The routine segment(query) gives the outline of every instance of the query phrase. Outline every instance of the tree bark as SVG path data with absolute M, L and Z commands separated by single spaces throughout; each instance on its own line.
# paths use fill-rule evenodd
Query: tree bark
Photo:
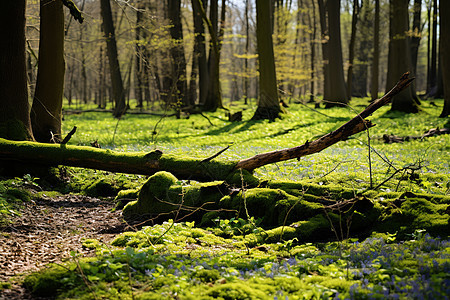
M 185 98 L 187 89 L 186 72 L 186 62 L 183 43 L 183 36 L 181 18 L 181 0 L 168 0 L 168 13 L 171 24 L 169 31 L 174 44 L 171 48 L 170 51 L 172 59 L 171 64 L 171 70 L 172 82 L 174 86 L 171 90 L 173 91 L 172 100 L 177 107 L 177 110 L 180 111 L 182 106 L 186 106 L 186 98 Z
M 56 143 L 62 141 L 61 134 L 62 106 L 65 68 L 64 55 L 64 17 L 62 1 L 45 0 L 41 0 L 40 5 L 40 36 L 38 66 L 38 70 L 36 86 L 31 113 L 31 117 L 33 132 L 36 141 L 48 143 L 51 142 Z
M 416 70 L 417 68 L 417 61 L 419 48 L 421 37 L 421 14 L 422 0 L 414 0 L 413 13 L 413 23 L 412 28 L 411 47 L 412 69 L 413 74 L 417 74 Z
M 48 166 L 64 165 L 97 169 L 116 172 L 151 175 L 158 171 L 166 171 L 170 172 L 180 179 L 209 180 L 226 180 L 235 171 L 241 169 L 251 172 L 255 169 L 265 165 L 296 158 L 316 153 L 350 136 L 363 131 L 375 125 L 364 119 L 387 103 L 402 90 L 408 87 L 413 79 L 408 79 L 408 74 L 404 74 L 395 87 L 384 96 L 371 104 L 359 114 L 336 130 L 314 141 L 306 143 L 300 146 L 261 154 L 236 162 L 222 162 L 213 160 L 217 155 L 201 160 L 167 155 L 158 150 L 147 153 L 126 153 L 89 147 L 78 146 L 43 144 L 32 142 L 18 142 L 0 139 L 0 161 L 16 161 L 34 164 L 38 163 Z
M 218 108 L 223 108 L 221 86 L 219 78 L 219 69 L 221 40 L 223 35 L 223 28 L 225 20 L 225 0 L 222 0 L 221 25 L 219 32 L 217 32 L 218 6 L 217 0 L 212 0 L 209 10 L 210 10 L 210 19 L 206 16 L 206 12 L 201 0 L 192 0 L 197 2 L 197 5 L 200 10 L 200 13 L 203 19 L 206 23 L 209 31 L 211 40 L 210 53 L 208 59 L 209 78 L 207 95 L 203 104 L 203 110 L 208 111 L 214 111 Z
M 379 78 L 379 57 L 380 53 L 379 48 L 379 41 L 380 19 L 380 0 L 375 0 L 375 5 L 374 28 L 374 37 L 373 44 L 374 42 L 373 55 L 372 67 L 371 92 L 371 99 L 374 100 L 378 98 L 378 94 L 379 86 L 378 82 Z
M 1 37 L 0 50 L 0 137 L 15 140 L 33 140 L 28 99 L 25 46 L 25 14 L 26 0 L 7 0 L 2 2 L 2 6 L 0 10 L 0 37 Z
M 113 115 L 117 118 L 120 118 L 126 111 L 125 95 L 118 57 L 116 39 L 111 9 L 110 0 L 100 0 L 101 8 L 101 12 L 103 24 L 103 29 L 106 41 L 107 47 L 107 54 L 109 62 L 109 66 L 111 79 L 112 89 L 112 95 L 114 99 L 115 107 Z
M 438 8 L 437 4 L 437 0 L 432 0 L 433 10 L 431 24 L 432 30 L 431 35 L 431 45 L 429 49 L 430 53 L 428 53 L 430 61 L 428 70 L 427 83 L 427 96 L 434 97 L 436 87 L 437 83 L 437 8 Z
M 273 48 L 273 43 L 271 31 L 270 16 L 270 3 L 266 0 L 256 0 L 256 13 L 257 23 L 256 28 L 259 71 L 259 95 L 258 106 L 252 119 L 256 120 L 261 119 L 268 119 L 273 120 L 278 117 L 281 112 L 280 104 L 278 98 L 278 93 L 276 77 L 274 53 Z
M 330 81 L 329 76 L 330 78 L 329 69 L 329 35 L 328 26 L 327 11 L 326 6 L 323 0 L 318 0 L 319 13 L 320 17 L 321 38 L 323 67 L 323 99 L 330 99 Z
M 441 35 L 440 43 L 441 45 L 440 52 L 442 67 L 442 75 L 444 90 L 444 106 L 440 117 L 446 117 L 450 115 L 450 40 L 444 37 L 450 35 L 450 19 L 446 19 L 450 16 L 450 1 L 440 1 L 439 7 L 440 15 L 440 37 Z
M 340 15 L 340 1 L 327 1 L 328 22 L 329 38 L 328 46 L 329 56 L 329 89 L 330 87 L 328 98 L 323 98 L 328 101 L 325 107 L 331 107 L 342 104 L 348 103 L 348 97 L 346 89 L 343 67 L 342 48 L 341 44 Z
M 412 70 L 410 47 L 409 39 L 407 35 L 409 25 L 408 22 L 408 6 L 409 0 L 390 0 L 390 37 L 389 44 L 388 67 L 386 89 L 393 85 L 396 80 L 403 72 Z M 397 95 L 393 100 L 391 110 L 396 111 L 400 111 L 408 113 L 418 113 L 418 98 L 412 85 Z
M 352 93 L 352 87 L 353 67 L 354 57 L 355 43 L 357 27 L 358 18 L 360 10 L 359 1 L 360 0 L 354 0 L 353 3 L 352 24 L 351 31 L 351 35 L 349 45 L 349 66 L 347 72 L 347 94 L 349 98 L 350 99 L 351 99 Z

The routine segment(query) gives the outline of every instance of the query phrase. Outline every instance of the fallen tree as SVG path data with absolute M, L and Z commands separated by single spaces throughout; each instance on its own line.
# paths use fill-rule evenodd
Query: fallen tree
M 214 155 L 206 159 L 199 159 L 180 157 L 168 154 L 164 154 L 158 150 L 147 153 L 127 153 L 82 146 L 74 146 L 63 144 L 45 144 L 26 141 L 13 141 L 0 139 L 0 161 L 4 164 L 11 161 L 34 165 L 54 166 L 61 165 L 96 169 L 124 173 L 151 175 L 159 171 L 167 171 L 181 179 L 191 179 L 203 181 L 220 180 L 234 181 L 237 170 L 246 170 L 251 172 L 255 169 L 268 164 L 298 158 L 318 152 L 340 141 L 347 139 L 351 136 L 375 125 L 365 119 L 378 109 L 389 102 L 398 93 L 410 85 L 413 79 L 408 78 L 409 73 L 405 73 L 391 91 L 387 93 L 381 98 L 374 101 L 359 114 L 336 130 L 325 135 L 316 140 L 309 142 L 297 147 L 264 153 L 238 161 L 227 162 L 214 160 L 218 155 Z

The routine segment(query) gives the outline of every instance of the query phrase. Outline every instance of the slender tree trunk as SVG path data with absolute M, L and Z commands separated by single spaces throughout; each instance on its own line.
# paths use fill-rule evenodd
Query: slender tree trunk
M 170 51 L 172 59 L 171 68 L 172 82 L 176 84 L 172 87 L 173 95 L 171 97 L 179 110 L 186 105 L 186 100 L 185 98 L 187 89 L 186 72 L 186 61 L 184 52 L 182 27 L 181 18 L 181 0 L 168 0 L 168 8 L 169 18 L 171 22 L 171 26 L 169 30 L 174 44 L 171 48 Z
M 436 91 L 437 79 L 437 0 L 432 0 L 433 4 L 432 24 L 431 47 L 430 63 L 429 68 L 427 88 L 427 95 L 433 97 Z
M 203 109 L 207 111 L 214 111 L 218 108 L 223 108 L 222 99 L 222 94 L 221 90 L 219 66 L 220 59 L 221 41 L 223 36 L 225 19 L 225 0 L 222 0 L 222 6 L 220 22 L 220 29 L 218 32 L 218 0 L 211 0 L 210 11 L 210 17 L 208 26 L 210 31 L 212 45 L 211 46 L 208 60 L 209 72 L 209 81 L 208 92 Z
M 246 36 L 245 45 L 245 55 L 247 56 L 249 52 L 250 37 L 249 34 L 249 0 L 245 0 L 245 32 Z M 245 74 L 244 79 L 244 104 L 246 105 L 248 104 L 249 86 L 249 81 L 248 72 L 249 74 L 248 65 L 248 59 L 249 58 L 245 57 L 244 62 L 244 70 Z
M 349 45 L 349 66 L 347 72 L 347 94 L 349 99 L 351 99 L 352 93 L 352 85 L 353 69 L 354 53 L 356 34 L 357 28 L 358 16 L 360 11 L 359 0 L 353 0 L 353 4 L 352 23 L 351 34 Z
M 421 37 L 421 12 L 422 0 L 414 0 L 414 4 L 413 9 L 414 7 L 413 20 L 412 31 L 411 44 L 412 70 L 413 74 L 417 74 L 416 69 L 417 71 L 417 61 L 419 48 Z
M 352 89 L 352 96 L 359 97 L 366 97 L 367 95 L 368 69 L 370 52 L 373 47 L 372 32 L 374 25 L 370 14 L 372 10 L 370 6 L 370 0 L 363 0 L 361 3 L 361 9 L 359 19 L 358 32 L 356 36 L 357 44 L 355 45 L 358 50 L 356 54 L 356 63 L 353 64 Z
M 371 91 L 371 99 L 374 100 L 378 98 L 378 92 L 379 86 L 378 88 L 379 72 L 379 57 L 380 53 L 379 48 L 379 41 L 380 19 L 380 0 L 375 0 L 375 5 L 374 28 L 374 42 L 372 68 Z
M 441 0 L 439 4 L 440 24 L 440 54 L 442 65 L 442 75 L 444 91 L 444 106 L 440 117 L 448 117 L 450 114 L 450 39 L 448 38 L 450 34 L 450 1 Z
M 312 26 L 312 29 L 310 35 L 311 54 L 310 57 L 311 76 L 310 83 L 310 102 L 314 102 L 315 100 L 315 89 L 314 91 L 315 85 L 315 51 L 316 41 L 315 43 L 317 27 L 316 26 L 316 13 L 315 0 L 311 0 L 312 8 L 312 16 L 313 14 L 312 25 L 310 21 L 310 26 Z
M 324 0 L 318 0 L 320 18 L 321 36 L 323 68 L 323 99 L 330 99 L 330 93 L 331 87 L 330 89 L 329 58 L 329 35 L 328 26 L 327 13 L 327 9 L 325 5 Z
M 0 46 L 0 137 L 15 140 L 33 140 L 30 117 L 28 98 L 25 47 L 25 14 L 26 0 L 7 0 L 2 2 L 0 13 L 0 36 L 2 40 Z
M 39 142 L 52 142 L 56 143 L 61 141 L 61 128 L 62 108 L 64 81 L 65 66 L 64 57 L 64 17 L 62 1 L 42 0 L 40 3 L 40 34 L 39 53 L 38 70 L 36 86 L 31 113 L 31 118 L 34 138 Z
M 115 118 L 120 118 L 126 111 L 125 95 L 118 57 L 116 41 L 115 30 L 113 22 L 110 0 L 100 0 L 101 8 L 101 12 L 103 23 L 103 29 L 105 36 L 107 47 L 107 54 L 109 62 L 109 66 L 111 79 L 112 89 L 112 95 L 115 105 L 113 114 Z
M 256 10 L 257 24 L 256 29 L 259 69 L 259 96 L 258 107 L 252 119 L 268 119 L 273 120 L 278 117 L 281 112 L 281 110 L 278 98 L 278 94 L 273 47 L 273 42 L 271 33 L 270 17 L 270 3 L 266 0 L 256 0 Z
M 207 95 L 208 85 L 208 70 L 206 50 L 204 25 L 200 7 L 201 3 L 197 0 L 192 0 L 194 27 L 195 40 L 194 41 L 194 57 L 198 71 L 199 100 L 199 104 L 204 104 Z M 206 9 L 205 7 L 202 9 Z
M 145 62 L 143 58 L 143 46 L 141 42 L 143 31 L 145 30 L 142 25 L 143 19 L 143 14 L 142 9 L 145 7 L 142 5 L 138 5 L 136 12 L 136 25 L 135 32 L 136 44 L 135 48 L 136 52 L 135 61 L 135 83 L 134 81 L 135 86 L 134 90 L 137 103 L 137 107 L 143 109 L 143 75 L 146 70 L 144 66 Z
M 341 42 L 340 19 L 340 1 L 327 1 L 328 22 L 329 34 L 329 74 L 329 98 L 324 100 L 328 100 L 331 102 L 327 102 L 326 107 L 332 107 L 338 105 L 348 103 L 343 67 L 343 63 Z
M 404 72 L 412 69 L 411 62 L 410 44 L 407 34 L 409 25 L 408 18 L 408 6 L 409 0 L 390 0 L 390 36 L 389 45 L 388 68 L 386 91 L 395 83 L 396 79 Z M 400 111 L 410 113 L 414 113 L 418 112 L 418 99 L 413 88 L 413 84 L 393 98 L 391 109 L 395 111 Z

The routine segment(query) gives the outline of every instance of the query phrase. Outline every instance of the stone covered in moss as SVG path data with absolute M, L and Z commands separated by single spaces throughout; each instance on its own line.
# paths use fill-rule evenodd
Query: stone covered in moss
M 137 199 L 139 194 L 139 189 L 129 189 L 125 190 L 121 190 L 117 195 L 114 200 L 115 201 L 117 202 L 115 208 L 116 209 L 123 209 L 126 204 L 132 201 Z
M 192 212 L 200 207 L 203 209 L 211 208 L 226 192 L 227 188 L 222 181 L 203 183 L 196 183 L 189 185 L 185 185 L 177 184 L 177 178 L 170 173 L 166 172 L 158 172 L 150 177 L 142 187 L 139 192 L 138 200 L 130 202 L 124 207 L 123 212 L 124 217 L 129 220 L 149 217 L 156 218 L 160 221 L 178 217 L 179 218 L 189 213 L 190 219 L 199 220 L 204 211 L 200 210 L 196 213 Z

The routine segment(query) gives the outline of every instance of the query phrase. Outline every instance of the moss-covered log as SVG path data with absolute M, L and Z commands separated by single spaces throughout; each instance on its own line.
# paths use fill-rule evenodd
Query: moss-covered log
M 0 163 L 1 168 L 5 168 L 6 162 L 10 162 L 15 161 L 30 164 L 30 170 L 32 170 L 34 165 L 56 166 L 61 165 L 88 168 L 123 173 L 127 173 L 147 175 L 151 175 L 159 171 L 166 171 L 170 172 L 179 178 L 185 179 L 202 180 L 208 181 L 215 180 L 225 180 L 233 171 L 236 162 L 203 161 L 198 159 L 163 154 L 161 151 L 157 150 L 147 153 L 127 153 L 84 146 L 75 146 L 60 144 L 46 144 L 24 141 L 19 142 L 2 139 L 0 139 Z

